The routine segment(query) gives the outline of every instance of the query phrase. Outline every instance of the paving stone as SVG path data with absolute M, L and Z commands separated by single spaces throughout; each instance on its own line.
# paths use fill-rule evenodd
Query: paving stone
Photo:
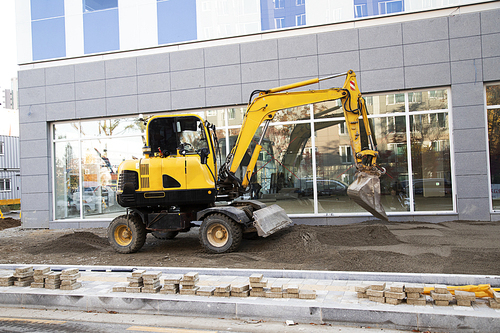
M 434 300 L 434 304 L 437 306 L 449 306 L 449 301 L 447 300 Z
M 132 277 L 142 277 L 142 274 L 146 272 L 146 270 L 136 270 L 132 272 Z
M 61 273 L 57 272 L 50 272 L 46 274 L 45 275 L 46 281 L 49 280 L 49 281 L 56 280 L 60 280 Z
M 144 286 L 141 291 L 143 293 L 157 293 L 161 290 L 161 286 L 157 285 L 159 286 L 154 287 L 150 287 Z
M 34 276 L 34 272 L 32 271 L 27 271 L 29 272 L 24 272 L 20 273 L 16 272 L 12 275 L 17 279 L 30 278 Z
M 115 292 L 126 292 L 126 287 L 129 285 L 125 282 L 121 282 L 123 283 L 119 283 L 113 286 L 112 291 Z
M 465 291 L 455 290 L 455 297 L 457 300 L 470 301 L 474 301 L 476 300 L 476 296 L 474 292 L 469 292 Z
M 190 272 L 183 275 L 183 281 L 198 281 L 199 277 L 199 274 L 196 272 Z
M 358 292 L 357 294 L 357 298 L 369 298 L 370 296 L 365 293 L 367 292 Z
M 66 269 L 61 272 L 61 276 L 67 276 L 77 274 L 79 273 L 79 269 L 77 268 L 72 268 L 70 269 Z
M 36 276 L 45 274 L 49 272 L 50 272 L 50 267 L 46 266 L 42 267 L 39 267 L 35 269 L 34 270 L 34 275 Z
M 74 284 L 78 282 L 77 279 L 73 279 L 75 280 L 61 280 L 61 286 L 66 286 Z
M 447 293 L 437 293 L 431 290 L 430 292 L 430 296 L 431 296 L 433 300 L 446 301 L 451 301 L 453 298 L 453 296 L 448 290 Z
M 287 293 L 298 294 L 299 292 L 299 287 L 300 286 L 291 284 L 287 286 L 286 291 Z
M 316 291 L 312 290 L 300 290 L 299 293 L 299 299 L 315 299 L 316 297 Z
M 493 290 L 493 288 L 491 288 L 489 289 L 492 294 L 493 294 L 493 298 L 498 302 L 500 302 L 500 292 L 498 291 Z
M 141 277 L 137 277 L 130 276 L 126 278 L 129 283 L 143 283 L 143 278 Z
M 377 290 L 367 289 L 366 293 L 368 296 L 377 297 L 384 297 L 384 291 L 382 290 Z
M 407 292 L 406 295 L 407 295 L 407 299 L 419 299 L 422 295 L 421 293 L 417 292 Z
M 65 274 L 67 275 L 61 274 L 60 279 L 63 280 L 75 280 L 81 277 L 81 275 L 79 272 L 75 274 Z
M 234 292 L 239 293 L 247 291 L 249 291 L 250 287 L 249 284 L 241 284 L 233 286 L 232 287 L 231 291 Z
M 45 277 L 42 275 L 34 275 L 33 278 L 34 278 L 34 282 L 37 283 L 44 283 L 45 281 Z
M 402 292 L 398 292 L 386 291 L 385 290 L 384 295 L 387 298 L 397 299 L 401 299 L 400 300 L 405 298 L 406 297 L 406 293 Z
M 47 283 L 46 281 L 45 285 L 45 289 L 59 289 L 60 287 L 60 283 Z
M 297 298 L 297 299 L 299 298 L 299 294 L 297 293 L 291 293 L 283 292 L 283 298 Z
M 355 286 L 355 291 L 357 292 L 366 293 L 367 289 L 371 288 L 370 287 L 370 285 L 357 285 L 359 286 Z
M 500 309 L 500 302 L 494 299 L 495 298 L 490 298 L 489 301 L 489 305 L 491 308 Z
M 385 303 L 392 304 L 392 305 L 396 305 L 401 304 L 403 300 L 401 299 L 390 298 L 386 297 L 385 299 Z
M 166 284 L 180 284 L 181 278 L 182 280 L 182 275 L 166 275 L 166 276 L 163 281 L 165 285 Z
M 283 291 L 283 286 L 281 285 L 272 285 L 271 288 L 271 292 L 280 293 L 284 292 Z
M 403 293 L 405 291 L 405 287 L 403 283 L 392 283 L 389 288 L 390 292 L 401 293 Z
M 265 297 L 270 298 L 283 298 L 283 293 L 281 292 L 277 292 L 270 291 L 266 292 L 266 293 Z
M 16 281 L 14 281 L 14 286 L 21 287 L 25 287 L 30 286 L 33 281 L 35 280 L 31 279 L 30 280 Z
M 406 302 L 410 305 L 419 305 L 421 306 L 426 305 L 426 296 L 422 295 L 421 294 L 419 298 L 407 298 Z
M 142 274 L 143 279 L 158 279 L 162 276 L 162 272 L 160 271 L 148 271 L 150 272 L 146 272 Z
M 249 290 L 256 292 L 260 292 L 264 291 L 265 288 L 263 287 L 253 287 Z
M 141 293 L 142 287 L 133 287 L 129 286 L 127 287 L 126 288 L 126 292 L 129 293 Z
M 129 285 L 129 287 L 142 287 L 145 285 L 141 282 L 130 282 Z
M 215 291 L 220 292 L 227 292 L 231 290 L 231 284 L 221 284 L 223 285 L 218 285 L 215 289 Z
M 434 288 L 434 292 L 436 293 L 445 294 L 449 291 L 448 290 L 446 285 L 435 285 Z
M 239 292 L 233 291 L 231 291 L 230 295 L 233 297 L 248 297 L 250 292 L 249 290 L 244 290 Z
M 61 285 L 60 288 L 62 290 L 74 290 L 79 288 L 83 285 L 79 282 L 76 282 L 76 283 L 69 285 Z
M 230 291 L 226 291 L 222 292 L 215 291 L 214 294 L 214 296 L 219 297 L 230 297 L 231 293 Z
M 214 291 L 216 290 L 216 287 L 206 286 L 202 286 L 196 291 L 196 295 L 203 296 L 210 296 L 214 295 Z
M 30 287 L 33 288 L 45 288 L 45 284 L 43 283 L 31 283 Z
M 172 290 L 179 290 L 179 284 L 164 284 L 163 287 L 163 289 Z
M 257 287 L 257 288 L 260 287 L 267 287 L 268 283 L 268 279 L 263 279 L 259 282 L 254 282 L 250 281 L 250 285 L 252 288 Z
M 469 307 L 472 306 L 472 301 L 468 300 L 458 300 L 457 298 L 457 305 L 460 306 L 465 306 Z
M 33 270 L 33 266 L 22 266 L 24 267 L 20 267 L 15 269 L 15 273 L 20 274 L 29 273 L 27 272 L 32 272 Z
M 422 284 L 405 284 L 405 291 L 408 293 L 423 293 L 424 291 L 424 285 Z
M 186 280 L 182 279 L 180 282 L 181 285 L 184 286 L 192 286 L 197 285 L 195 284 L 199 281 L 198 279 L 192 280 Z
M 263 277 L 263 274 L 253 274 L 249 277 L 249 281 L 252 282 L 257 282 L 257 283 L 261 281 Z
M 385 289 L 386 285 L 385 281 L 384 283 L 375 283 L 371 284 L 370 289 L 373 290 L 383 291 Z
M 255 297 L 266 297 L 266 292 L 270 290 L 267 288 L 262 288 L 262 290 L 257 290 L 253 288 L 250 291 L 250 296 Z
M 183 295 L 195 295 L 197 290 L 200 288 L 197 286 L 192 287 L 194 288 L 181 288 L 179 291 L 180 294 Z

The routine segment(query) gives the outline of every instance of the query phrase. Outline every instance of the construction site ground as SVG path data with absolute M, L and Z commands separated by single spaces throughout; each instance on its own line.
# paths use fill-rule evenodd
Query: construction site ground
M 198 227 L 187 233 L 180 233 L 174 240 L 159 240 L 148 234 L 145 245 L 139 252 L 131 254 L 120 254 L 113 251 L 108 242 L 105 228 L 51 230 L 43 229 L 21 229 L 19 220 L 8 217 L 0 221 L 0 264 L 82 265 L 129 266 L 227 268 L 341 271 L 421 273 L 500 275 L 500 249 L 498 243 L 500 232 L 500 222 L 478 222 L 468 221 L 435 223 L 413 222 L 377 222 L 369 221 L 357 224 L 334 226 L 293 225 L 267 238 L 244 239 L 238 252 L 223 254 L 206 254 L 198 241 Z

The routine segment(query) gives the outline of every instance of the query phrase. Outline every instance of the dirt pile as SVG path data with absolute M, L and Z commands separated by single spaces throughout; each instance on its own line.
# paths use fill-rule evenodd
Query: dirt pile
M 0 230 L 21 226 L 21 221 L 10 217 L 7 217 L 3 219 L 0 219 Z
M 107 239 L 96 235 L 90 232 L 75 232 L 61 236 L 56 239 L 48 241 L 38 245 L 35 245 L 26 251 L 32 254 L 44 253 L 57 254 L 66 254 L 73 253 L 82 254 L 94 251 L 100 251 L 109 248 L 109 243 Z

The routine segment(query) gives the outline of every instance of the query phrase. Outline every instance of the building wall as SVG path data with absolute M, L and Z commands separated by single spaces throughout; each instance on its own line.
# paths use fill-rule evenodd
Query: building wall
M 182 50 L 175 47 L 156 48 L 146 55 L 142 53 L 125 53 L 37 65 L 24 66 L 19 73 L 23 223 L 24 227 L 49 227 L 52 218 L 51 208 L 51 158 L 49 124 L 54 121 L 128 115 L 167 110 L 180 110 L 245 104 L 251 91 L 255 89 L 264 89 L 315 77 L 353 70 L 358 73 L 361 91 L 368 93 L 432 87 L 451 87 L 453 144 L 452 165 L 455 171 L 457 213 L 444 216 L 424 215 L 397 217 L 391 219 L 439 222 L 446 220 L 500 220 L 499 216 L 490 212 L 487 160 L 487 136 L 483 82 L 500 81 L 500 8 L 498 3 L 490 3 L 489 7 L 475 6 L 459 8 L 451 15 L 447 12 L 437 12 L 425 15 L 413 14 L 371 22 L 365 21 L 343 25 L 263 34 L 249 40 L 244 38 L 231 40 L 216 46 L 197 42 Z M 320 224 L 347 223 L 366 220 L 366 218 L 340 219 L 322 217 L 302 222 Z M 328 81 L 323 88 L 341 85 L 343 78 L 338 81 Z

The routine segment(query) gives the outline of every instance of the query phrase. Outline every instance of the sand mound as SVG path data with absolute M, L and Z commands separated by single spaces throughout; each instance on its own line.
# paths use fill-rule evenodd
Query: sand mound
M 88 232 L 75 232 L 73 233 L 64 235 L 54 240 L 49 241 L 33 248 L 29 252 L 33 254 L 42 252 L 45 253 L 85 253 L 93 251 L 101 251 L 101 250 L 109 247 L 109 243 L 107 239 Z
M 16 227 L 21 226 L 21 221 L 19 220 L 8 217 L 7 218 L 1 219 L 0 220 L 0 230 L 4 230 L 4 229 Z

